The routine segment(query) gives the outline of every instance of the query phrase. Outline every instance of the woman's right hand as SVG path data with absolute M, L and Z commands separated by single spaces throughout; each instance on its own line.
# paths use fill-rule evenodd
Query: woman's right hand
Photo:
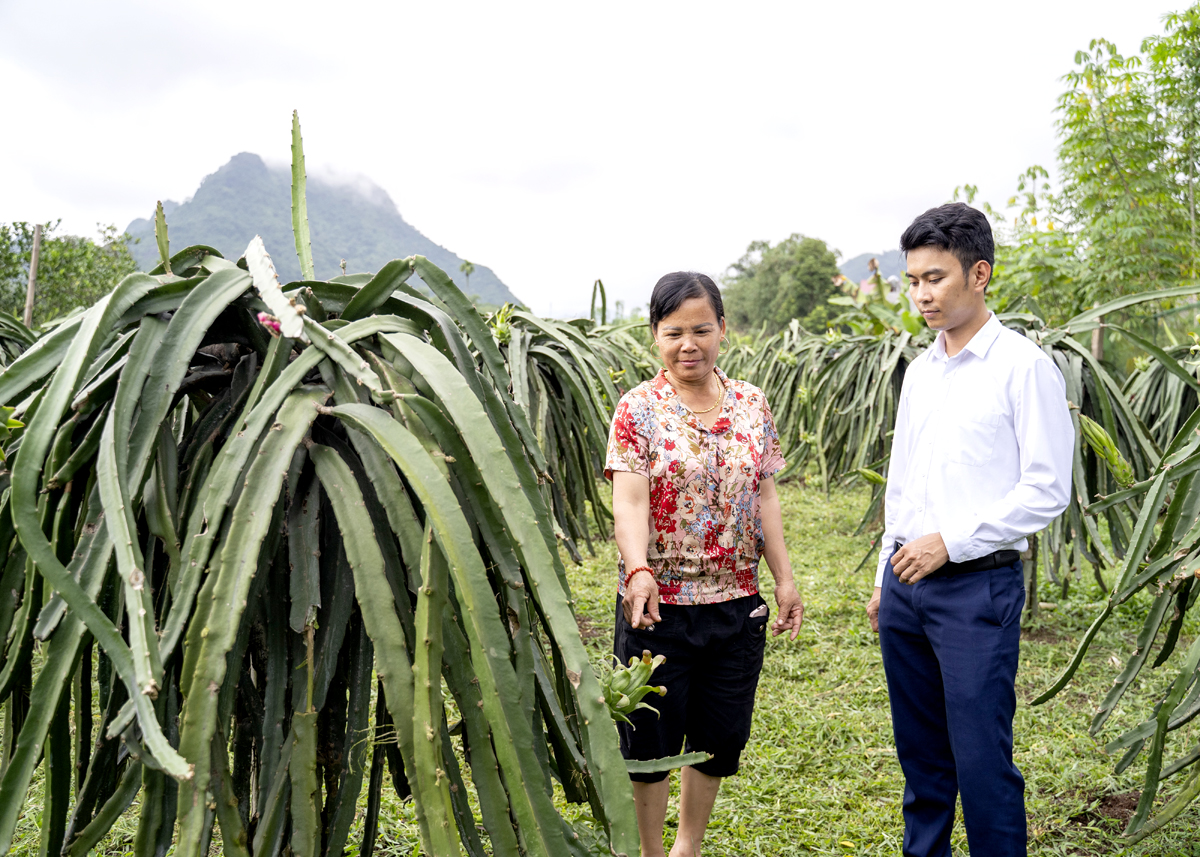
M 648 571 L 639 571 L 633 575 L 628 584 L 622 602 L 622 609 L 626 620 L 634 629 L 651 627 L 662 619 L 659 613 L 659 592 L 657 583 L 653 575 Z

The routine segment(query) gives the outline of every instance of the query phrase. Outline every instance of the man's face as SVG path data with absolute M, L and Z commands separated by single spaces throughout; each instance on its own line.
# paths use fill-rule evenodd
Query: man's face
M 942 331 L 950 331 L 977 318 L 980 313 L 985 311 L 984 292 L 991 274 L 991 266 L 985 261 L 979 261 L 965 272 L 960 262 L 950 251 L 934 247 L 920 247 L 907 252 L 907 273 L 912 301 L 931 329 Z

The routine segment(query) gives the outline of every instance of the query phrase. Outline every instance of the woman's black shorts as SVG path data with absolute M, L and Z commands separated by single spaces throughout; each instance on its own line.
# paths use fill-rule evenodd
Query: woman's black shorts
M 767 603 L 757 594 L 725 602 L 699 605 L 660 605 L 661 621 L 651 628 L 633 629 L 624 617 L 619 596 L 616 605 L 614 652 L 623 665 L 646 650 L 667 658 L 655 671 L 649 682 L 669 689 L 664 697 L 649 693 L 643 700 L 658 709 L 661 716 L 643 708 L 630 716 L 633 725 L 618 723 L 623 756 L 627 759 L 647 760 L 678 755 L 686 740 L 686 752 L 700 751 L 714 754 L 712 759 L 692 767 L 712 777 L 728 777 L 738 772 L 740 755 L 749 738 L 755 693 L 762 666 L 769 610 L 751 618 L 750 614 Z M 631 775 L 631 779 L 641 782 L 657 782 L 667 778 L 667 772 Z

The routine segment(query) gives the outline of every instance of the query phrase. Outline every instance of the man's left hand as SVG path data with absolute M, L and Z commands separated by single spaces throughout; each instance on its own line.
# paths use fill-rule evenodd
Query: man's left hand
M 790 630 L 791 634 L 790 638 L 793 642 L 798 636 L 803 621 L 804 605 L 793 582 L 776 585 L 774 594 L 778 607 L 777 617 L 772 626 L 772 636 L 778 636 Z
M 949 561 L 948 552 L 940 533 L 933 533 L 921 537 L 905 544 L 892 555 L 893 570 L 900 582 L 910 585 L 938 570 Z

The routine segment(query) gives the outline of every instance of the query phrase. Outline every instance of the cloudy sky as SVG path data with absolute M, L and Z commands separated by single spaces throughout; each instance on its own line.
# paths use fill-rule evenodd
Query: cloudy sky
M 1183 0 L 1010 0 L 1004 3 L 926 2 L 637 2 L 579 3 L 343 2 L 30 2 L 0 1 L 0 77 L 5 95 L 5 128 L 0 135 L 0 222 L 62 218 L 65 231 L 94 235 L 96 222 L 125 225 L 164 198 L 182 200 L 237 151 L 253 151 L 278 164 L 287 161 L 291 110 L 300 110 L 310 173 L 366 176 L 386 188 L 407 221 L 461 256 L 488 265 L 539 313 L 562 315 L 584 309 L 596 276 L 629 305 L 644 304 L 658 275 L 685 267 L 719 275 L 756 239 L 780 240 L 795 231 L 822 238 L 846 257 L 890 249 L 913 214 L 948 199 L 957 184 L 978 184 L 983 199 L 1003 204 L 1029 164 L 1052 166 L 1055 140 L 1053 107 L 1076 51 L 1102 35 L 1132 53 Z

